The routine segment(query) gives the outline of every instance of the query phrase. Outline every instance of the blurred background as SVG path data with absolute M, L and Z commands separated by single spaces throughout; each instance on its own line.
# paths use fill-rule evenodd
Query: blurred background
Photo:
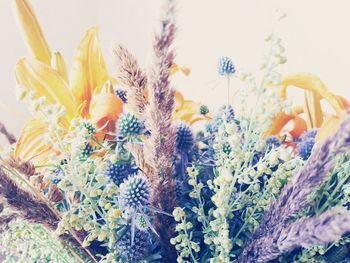
M 202 102 L 214 108 L 227 101 L 225 83 L 221 82 L 216 69 L 218 57 L 224 55 L 232 58 L 238 69 L 244 69 L 256 72 L 262 63 L 265 47 L 264 38 L 273 30 L 282 38 L 288 60 L 287 64 L 280 67 L 279 72 L 284 74 L 305 71 L 318 75 L 334 93 L 350 98 L 350 90 L 348 86 L 350 66 L 350 36 L 348 32 L 350 0 L 327 1 L 311 0 L 267 0 L 263 1 L 255 0 L 178 0 L 178 24 L 179 30 L 176 42 L 177 64 L 184 66 L 189 66 L 192 72 L 188 77 L 177 75 L 174 84 L 184 93 L 187 98 Z M 147 67 L 150 63 L 150 54 L 153 34 L 158 25 L 163 0 L 146 1 L 142 0 L 73 0 L 31 0 L 32 3 L 52 51 L 58 50 L 64 55 L 68 68 L 75 49 L 87 29 L 95 25 L 99 27 L 99 35 L 106 62 L 109 67 L 109 72 L 113 73 L 113 61 L 111 55 L 111 47 L 114 42 L 123 44 L 136 55 L 142 66 Z M 23 103 L 16 101 L 13 69 L 18 58 L 29 55 L 14 20 L 11 0 L 0 0 L 0 30 L 1 34 L 0 51 L 0 119 L 14 134 L 19 134 L 21 128 L 29 116 Z M 276 13 L 287 13 L 287 18 L 276 24 Z M 301 93 L 295 95 L 297 100 Z M 236 81 L 232 85 L 234 90 Z

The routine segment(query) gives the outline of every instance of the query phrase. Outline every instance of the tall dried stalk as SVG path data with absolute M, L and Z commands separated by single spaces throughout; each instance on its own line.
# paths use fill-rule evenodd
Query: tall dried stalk
M 136 59 L 125 47 L 119 45 L 114 48 L 113 52 L 116 59 L 116 63 L 118 68 L 117 76 L 119 80 L 123 83 L 126 89 L 127 93 L 127 104 L 134 113 L 139 114 L 143 112 L 147 104 L 147 100 L 145 92 L 146 90 L 147 79 L 146 75 L 141 68 L 140 68 Z
M 56 230 L 61 218 L 60 214 L 40 192 L 32 186 L 26 178 L 31 175 L 24 175 L 20 172 L 25 170 L 18 167 L 10 167 L 0 166 L 0 196 L 13 210 L 17 211 L 22 218 L 30 222 L 40 224 L 52 231 Z M 88 248 L 84 248 L 82 244 L 85 233 L 72 230 L 61 236 L 60 239 L 65 242 L 69 241 L 80 254 L 88 258 L 94 262 L 98 262 L 93 251 Z M 24 189 L 16 184 L 7 171 L 12 169 L 16 169 L 16 173 L 11 173 L 12 176 L 20 175 L 19 179 L 26 183 L 29 190 Z M 74 250 L 70 251 L 82 262 L 85 262 L 83 258 L 77 254 Z M 27 168 L 30 165 L 26 165 Z
M 154 63 L 148 77 L 149 87 L 148 95 L 149 103 L 145 110 L 146 127 L 151 133 L 150 137 L 146 140 L 144 147 L 144 154 L 146 162 L 153 168 L 151 173 L 147 175 L 150 180 L 153 190 L 152 201 L 152 205 L 166 212 L 171 214 L 176 204 L 175 183 L 173 179 L 174 168 L 173 165 L 173 158 L 175 151 L 176 132 L 172 124 L 172 117 L 174 106 L 174 99 L 175 91 L 170 87 L 169 77 L 174 58 L 174 54 L 171 47 L 175 34 L 175 16 L 174 1 L 168 0 L 161 23 L 162 24 L 161 31 L 155 36 L 154 50 Z M 176 262 L 176 250 L 170 243 L 170 239 L 174 236 L 175 222 L 173 218 L 163 214 L 157 213 L 155 216 L 155 228 L 160 236 L 162 247 L 162 255 L 164 262 Z
M 259 227 L 245 247 L 241 256 L 238 262 L 268 262 L 265 260 L 275 258 L 276 245 L 277 239 L 285 228 L 288 227 L 289 221 L 300 211 L 307 207 L 310 203 L 309 195 L 316 190 L 317 187 L 323 183 L 325 177 L 336 161 L 335 156 L 348 150 L 350 146 L 350 117 L 346 117 L 342 122 L 336 133 L 326 140 L 321 146 L 317 148 L 304 166 L 283 189 L 279 198 L 274 202 L 270 206 L 263 217 Z
M 0 133 L 3 134 L 10 144 L 12 144 L 16 142 L 17 141 L 15 136 L 9 132 L 4 124 L 0 122 Z

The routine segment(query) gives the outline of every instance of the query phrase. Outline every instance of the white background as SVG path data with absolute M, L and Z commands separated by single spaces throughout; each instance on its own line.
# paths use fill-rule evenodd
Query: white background
M 210 105 L 214 107 L 226 101 L 225 87 L 213 85 L 219 78 L 216 73 L 217 58 L 222 55 L 231 56 L 237 67 L 256 71 L 261 64 L 265 45 L 263 39 L 273 28 L 282 38 L 287 51 L 288 63 L 279 69 L 281 73 L 292 73 L 298 71 L 308 71 L 320 76 L 333 92 L 350 98 L 349 82 L 350 60 L 350 1 L 346 0 L 234 0 L 179 0 L 178 5 L 178 24 L 179 30 L 176 42 L 178 64 L 188 66 L 193 70 L 189 77 L 177 76 L 176 85 L 187 97 Z M 147 67 L 150 63 L 149 57 L 153 32 L 156 28 L 162 4 L 162 0 L 46 0 L 32 0 L 32 4 L 44 31 L 52 51 L 57 50 L 62 52 L 69 67 L 75 49 L 87 28 L 98 25 L 105 59 L 112 74 L 111 42 L 115 41 L 126 45 L 139 59 L 142 66 Z M 18 134 L 22 126 L 29 117 L 23 104 L 15 99 L 14 65 L 19 58 L 28 54 L 18 30 L 11 7 L 11 0 L 0 0 L 0 118 L 14 133 Z M 275 14 L 278 9 L 287 13 L 287 18 L 275 26 Z

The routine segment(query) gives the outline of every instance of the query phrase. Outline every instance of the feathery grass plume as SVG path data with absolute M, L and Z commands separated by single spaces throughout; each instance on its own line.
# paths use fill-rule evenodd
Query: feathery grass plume
M 127 105 L 136 113 L 141 113 L 144 111 L 147 104 L 147 99 L 145 95 L 145 90 L 147 82 L 147 78 L 146 75 L 140 67 L 135 57 L 124 47 L 118 44 L 113 50 L 116 60 L 118 68 L 117 76 L 120 81 L 126 86 L 127 96 Z
M 340 207 L 336 207 L 318 216 L 310 218 L 302 218 L 291 224 L 286 228 L 282 228 L 277 231 L 271 236 L 264 238 L 260 245 L 263 245 L 261 253 L 258 258 L 250 258 L 250 261 L 241 261 L 246 262 L 263 263 L 272 260 L 285 253 L 290 252 L 295 249 L 300 247 L 305 248 L 309 248 L 316 245 L 325 245 L 333 242 L 337 242 L 341 237 L 341 236 L 350 232 L 350 212 Z
M 278 239 L 277 244 L 279 250 L 283 253 L 287 252 L 299 247 L 309 248 L 315 245 L 325 245 L 329 243 L 338 241 L 343 235 L 350 232 L 350 212 L 340 207 L 336 207 L 318 216 L 306 219 L 304 218 L 300 219 L 293 223 L 285 229 L 283 229 Z
M 0 122 L 0 133 L 3 134 L 10 144 L 12 144 L 16 142 L 17 140 L 15 136 L 9 132 L 4 124 Z
M 271 204 L 268 210 L 263 217 L 259 227 L 253 235 L 251 241 L 248 242 L 241 255 L 239 262 L 257 262 L 262 253 L 266 255 L 266 250 L 272 237 L 280 234 L 283 228 L 287 227 L 289 219 L 293 218 L 297 213 L 308 206 L 310 201 L 308 197 L 311 193 L 315 191 L 318 186 L 322 184 L 327 173 L 335 163 L 335 156 L 346 151 L 350 146 L 350 117 L 346 116 L 342 121 L 336 133 L 327 139 L 321 146 L 317 147 L 305 165 L 283 189 L 279 198 Z
M 174 1 L 168 0 L 165 7 L 165 12 L 161 22 L 161 31 L 156 35 L 153 49 L 154 53 L 154 63 L 151 69 L 148 80 L 149 84 L 149 104 L 145 109 L 146 128 L 152 133 L 145 143 L 144 150 L 146 161 L 153 169 L 152 173 L 147 175 L 153 188 L 152 205 L 170 214 L 171 214 L 176 204 L 175 183 L 173 179 L 174 168 L 173 165 L 173 157 L 175 153 L 176 131 L 172 124 L 172 116 L 174 108 L 174 100 L 175 90 L 170 87 L 169 77 L 174 58 L 174 54 L 171 46 L 173 42 L 175 34 L 175 10 Z M 170 243 L 170 239 L 174 236 L 175 222 L 173 218 L 167 215 L 155 213 L 155 228 L 160 236 L 162 247 L 162 254 L 164 262 L 176 262 L 176 250 Z
M 6 173 L 2 167 L 0 167 L 0 198 L 6 201 L 7 205 L 14 210 L 20 213 L 20 216 L 27 221 L 43 225 L 52 231 L 56 230 L 58 224 L 61 218 L 58 212 L 41 196 L 35 192 L 31 193 L 18 186 L 14 180 L 10 178 L 9 174 Z M 60 236 L 61 241 L 69 242 L 74 246 L 72 253 L 82 261 L 80 262 L 85 262 L 74 250 L 75 249 L 82 255 L 88 258 L 94 262 L 97 262 L 93 251 L 83 247 L 82 244 L 84 233 L 70 232 Z

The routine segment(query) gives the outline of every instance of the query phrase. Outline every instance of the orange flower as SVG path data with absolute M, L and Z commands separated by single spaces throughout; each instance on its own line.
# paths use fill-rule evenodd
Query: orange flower
M 81 42 L 76 52 L 73 62 L 69 82 L 68 80 L 66 68 L 63 58 L 59 52 L 56 52 L 52 55 L 43 34 L 32 8 L 27 0 L 15 0 L 14 4 L 20 27 L 33 58 L 26 58 L 20 59 L 15 68 L 16 81 L 22 87 L 27 90 L 33 91 L 36 97 L 44 97 L 47 104 L 59 104 L 64 108 L 66 115 L 59 125 L 67 130 L 72 119 L 78 117 L 89 119 L 99 128 L 103 127 L 103 129 L 97 137 L 103 138 L 104 134 L 112 130 L 115 122 L 122 111 L 122 102 L 114 93 L 109 83 L 110 79 L 102 56 L 102 52 L 99 44 L 96 27 L 89 29 Z M 46 124 L 36 116 L 24 128 L 16 146 L 15 155 L 23 159 L 33 159 L 37 163 L 42 161 L 42 154 L 50 150 L 50 146 L 44 145 L 43 138 L 47 130 Z M 103 85 L 107 85 L 105 89 Z
M 289 121 L 293 121 L 294 127 L 290 133 L 294 138 L 299 136 L 308 129 L 319 128 L 317 139 L 318 141 L 326 138 L 333 133 L 336 129 L 340 119 L 340 117 L 349 107 L 348 101 L 344 98 L 331 93 L 323 82 L 315 75 L 308 73 L 299 73 L 290 75 L 284 77 L 282 81 L 281 94 L 282 99 L 287 99 L 287 86 L 293 86 L 304 90 L 304 105 L 296 107 L 293 113 L 289 115 L 281 112 L 277 116 L 271 128 L 266 135 L 278 135 Z M 324 99 L 328 102 L 335 112 L 335 114 L 330 114 L 326 117 L 321 106 L 321 100 Z M 304 119 L 298 116 L 303 113 L 307 116 Z

